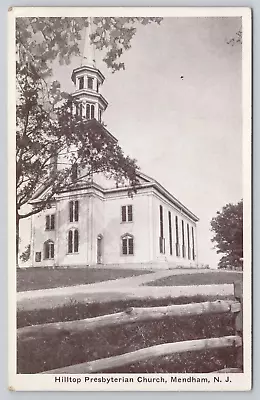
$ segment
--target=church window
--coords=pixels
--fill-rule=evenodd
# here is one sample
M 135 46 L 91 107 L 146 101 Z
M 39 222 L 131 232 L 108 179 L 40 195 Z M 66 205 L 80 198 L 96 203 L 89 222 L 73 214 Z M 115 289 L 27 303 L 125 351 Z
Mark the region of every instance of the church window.
M 195 248 L 194 233 L 194 229 L 192 226 L 192 259 L 195 260 Z
M 163 208 L 161 204 L 159 207 L 159 214 L 160 230 L 159 243 L 159 247 L 160 253 L 165 253 L 165 244 L 164 233 L 163 216 Z
M 191 255 L 190 242 L 190 232 L 189 225 L 187 222 L 187 243 L 188 253 L 188 257 L 189 261 L 191 259 Z
M 91 119 L 95 118 L 94 117 L 95 111 L 94 110 L 94 106 L 92 103 L 91 108 Z
M 79 80 L 79 90 L 83 89 L 84 87 L 84 77 L 80 77 Z
M 87 83 L 89 89 L 93 89 L 94 79 L 95 78 L 89 77 L 88 76 Z
M 90 104 L 87 104 L 86 107 L 86 118 L 89 119 L 90 119 Z
M 180 256 L 180 252 L 179 237 L 179 233 L 178 220 L 178 216 L 175 216 L 175 220 L 176 236 L 176 256 L 178 257 Z
M 37 262 L 41 262 L 41 252 L 36 252 L 35 255 L 35 261 Z
M 99 122 L 101 122 L 102 112 L 103 111 L 99 110 Z
M 122 255 L 133 255 L 134 253 L 134 240 L 133 236 L 129 234 L 126 234 L 121 238 L 122 242 Z
M 72 229 L 74 230 L 69 230 L 68 235 L 68 253 L 78 253 L 79 247 L 79 233 L 77 229 Z
M 82 118 L 83 114 L 83 106 L 81 103 L 79 106 L 79 114 Z
M 69 221 L 72 222 L 78 222 L 79 216 L 79 204 L 78 200 L 74 201 L 70 201 L 69 204 Z
M 54 257 L 54 242 L 50 240 L 49 240 L 44 243 L 44 258 L 47 259 L 53 259 Z
M 160 204 L 159 208 L 160 216 L 160 237 L 163 237 L 164 236 L 164 232 L 163 219 L 163 208 Z
M 45 229 L 48 230 L 54 230 L 55 228 L 55 214 L 50 214 L 52 215 L 46 215 L 45 220 Z
M 159 245 L 160 253 L 165 254 L 165 238 L 161 237 L 159 237 Z
M 171 256 L 173 252 L 172 249 L 172 224 L 171 213 L 169 210 L 168 214 L 169 230 L 169 244 L 170 254 Z
M 132 222 L 133 220 L 133 207 L 132 205 L 128 205 L 126 206 L 122 206 L 121 209 L 121 214 L 122 222 Z
M 184 226 L 184 222 L 182 219 L 182 257 L 185 258 L 186 256 L 185 241 L 185 237 Z

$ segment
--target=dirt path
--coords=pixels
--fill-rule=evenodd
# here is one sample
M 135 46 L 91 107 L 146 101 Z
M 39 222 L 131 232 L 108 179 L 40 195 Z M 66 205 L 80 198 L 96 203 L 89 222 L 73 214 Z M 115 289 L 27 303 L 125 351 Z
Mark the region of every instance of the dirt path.
M 149 282 L 174 275 L 187 274 L 194 274 L 194 269 L 189 270 L 162 270 L 151 273 L 138 276 L 84 285 L 29 291 L 17 293 L 17 309 L 29 310 L 58 307 L 75 301 L 86 302 L 122 300 L 126 299 L 150 297 L 154 298 L 186 296 L 188 292 L 191 295 L 228 295 L 233 294 L 233 285 L 228 284 L 224 285 L 183 286 L 167 286 L 163 287 L 147 286 L 140 286 Z M 196 270 L 196 273 L 209 273 L 213 270 Z

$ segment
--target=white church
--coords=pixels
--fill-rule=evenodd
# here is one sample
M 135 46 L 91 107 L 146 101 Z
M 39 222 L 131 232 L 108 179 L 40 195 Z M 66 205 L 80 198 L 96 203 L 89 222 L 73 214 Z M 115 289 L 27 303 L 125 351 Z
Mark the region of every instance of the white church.
M 78 183 L 57 194 L 49 207 L 41 212 L 32 216 L 31 223 L 31 257 L 30 264 L 34 267 L 67 267 L 71 266 L 92 267 L 102 265 L 109 268 L 113 266 L 125 268 L 159 268 L 194 267 L 198 266 L 197 227 L 198 217 L 163 187 L 160 183 L 143 173 L 138 173 L 139 188 L 133 196 L 129 197 L 129 186 L 118 185 L 113 180 L 109 180 L 99 174 L 94 175 L 91 181 Z M 93 129 L 105 131 L 114 141 L 118 140 L 106 130 L 101 122 L 108 103 L 100 92 L 105 77 L 95 65 L 92 57 L 91 62 L 87 61 L 81 66 L 73 70 L 72 77 L 75 89 L 72 95 L 81 104 L 80 111 L 82 117 L 88 119 L 90 124 Z M 35 205 L 40 202 L 44 193 L 38 190 L 31 203 Z

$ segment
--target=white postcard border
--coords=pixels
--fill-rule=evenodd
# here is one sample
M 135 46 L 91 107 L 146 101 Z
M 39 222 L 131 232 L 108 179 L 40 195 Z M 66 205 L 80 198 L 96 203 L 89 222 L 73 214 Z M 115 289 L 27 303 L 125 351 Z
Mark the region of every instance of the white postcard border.
M 8 24 L 8 210 L 8 282 L 8 320 L 9 341 L 8 345 L 9 361 L 8 371 L 9 379 L 9 389 L 17 391 L 133 391 L 235 391 L 251 390 L 252 375 L 251 371 L 252 361 L 251 327 L 252 297 L 251 289 L 252 259 L 251 214 L 252 188 L 251 159 L 252 127 L 252 102 L 251 79 L 252 74 L 251 55 L 252 48 L 251 29 L 251 9 L 246 7 L 107 7 L 15 7 L 9 9 Z M 15 103 L 16 96 L 15 89 L 15 18 L 27 16 L 80 16 L 85 15 L 92 16 L 102 15 L 107 16 L 134 16 L 191 17 L 234 17 L 241 16 L 243 25 L 243 77 L 242 81 L 243 89 L 243 178 L 244 212 L 244 275 L 243 284 L 244 300 L 243 307 L 244 339 L 244 373 L 239 374 L 111 374 L 72 375 L 66 374 L 67 377 L 82 378 L 80 383 L 67 382 L 55 382 L 55 377 L 65 375 L 23 374 L 16 374 L 16 297 L 15 222 Z M 134 377 L 134 383 L 105 383 L 99 382 L 85 383 L 85 377 Z M 210 382 L 204 383 L 185 383 L 177 382 L 171 384 L 172 377 L 183 378 L 191 377 L 208 378 Z M 137 376 L 160 378 L 161 375 L 166 379 L 167 383 L 156 382 L 147 384 L 136 382 Z M 214 382 L 214 377 L 219 377 L 223 382 Z M 230 382 L 224 382 L 229 376 Z

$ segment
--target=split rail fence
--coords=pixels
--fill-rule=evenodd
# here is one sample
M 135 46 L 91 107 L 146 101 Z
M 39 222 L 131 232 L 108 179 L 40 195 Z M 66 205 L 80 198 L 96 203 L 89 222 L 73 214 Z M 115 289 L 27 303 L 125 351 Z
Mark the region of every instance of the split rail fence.
M 50 323 L 19 328 L 17 332 L 19 341 L 25 341 L 33 339 L 48 337 L 61 334 L 66 335 L 108 327 L 121 326 L 127 324 L 160 320 L 171 317 L 226 313 L 228 312 L 235 313 L 235 335 L 215 338 L 209 338 L 169 343 L 160 344 L 116 356 L 64 367 L 43 372 L 45 374 L 52 374 L 71 373 L 75 374 L 96 373 L 115 369 L 116 368 L 125 367 L 138 362 L 156 359 L 159 357 L 179 353 L 196 351 L 210 349 L 229 348 L 233 348 L 236 353 L 236 366 L 232 368 L 215 371 L 213 372 L 242 372 L 243 368 L 242 307 L 242 303 L 243 299 L 241 282 L 234 284 L 234 296 L 235 300 L 219 300 L 211 302 L 192 303 L 188 304 L 141 308 L 130 308 L 122 312 L 80 320 Z

